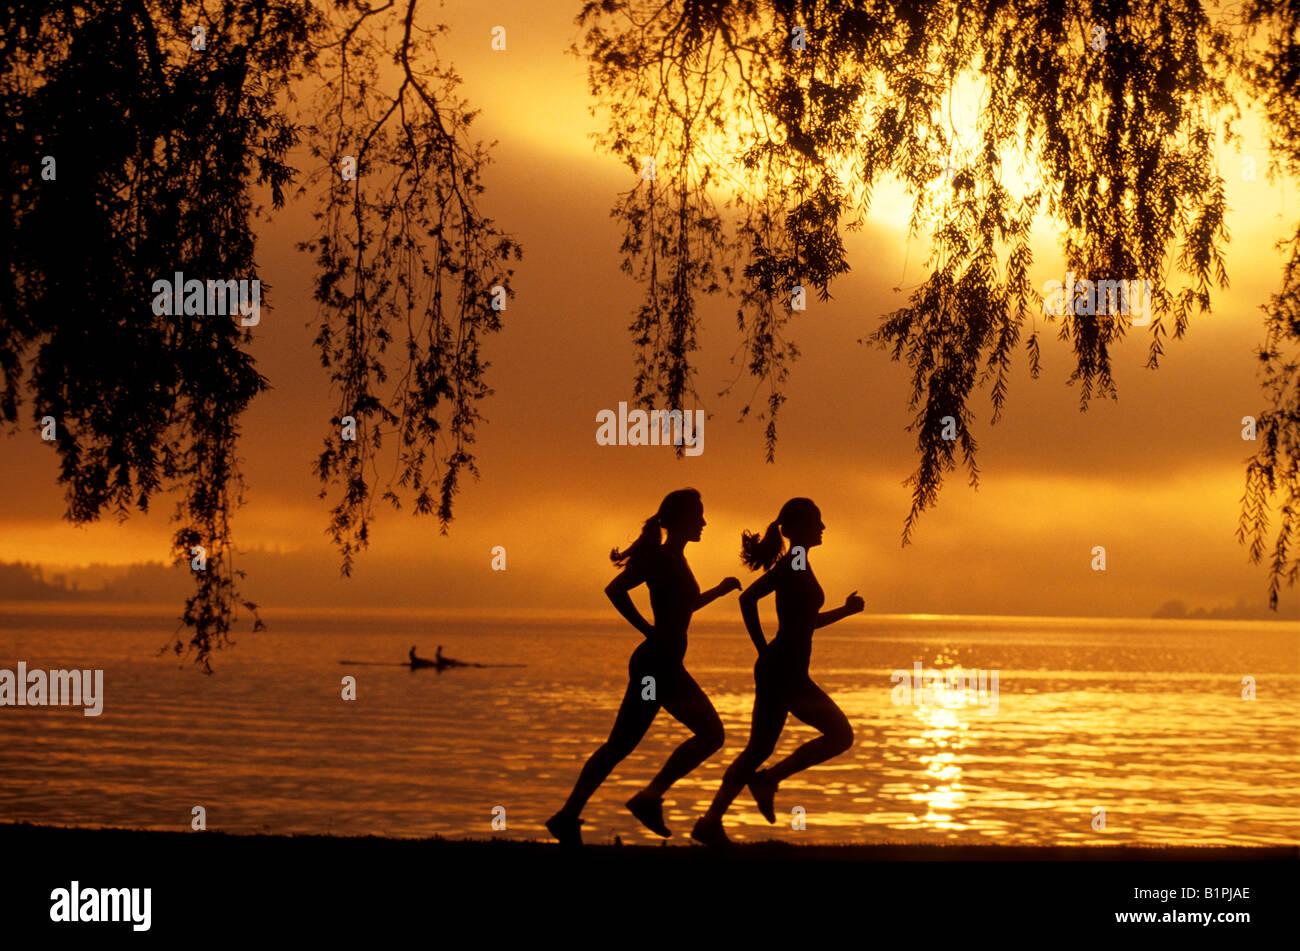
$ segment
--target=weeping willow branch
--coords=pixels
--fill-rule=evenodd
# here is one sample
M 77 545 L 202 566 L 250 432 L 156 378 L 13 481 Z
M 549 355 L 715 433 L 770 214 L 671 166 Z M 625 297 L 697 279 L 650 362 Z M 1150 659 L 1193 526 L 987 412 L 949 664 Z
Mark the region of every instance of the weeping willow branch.
M 11 429 L 26 409 L 40 428 L 51 419 L 69 520 L 79 524 L 147 508 L 159 492 L 178 494 L 172 554 L 195 578 L 172 648 L 210 671 L 211 652 L 227 644 L 240 607 L 261 627 L 255 605 L 242 595 L 231 523 L 244 490 L 236 453 L 241 414 L 267 385 L 248 352 L 252 331 L 228 314 L 159 313 L 149 307 L 153 282 L 181 270 L 188 278 L 262 281 L 254 256 L 258 190 L 279 209 L 298 172 L 286 158 L 303 137 L 331 174 L 318 215 L 322 232 L 305 245 L 317 255 L 321 356 L 339 393 L 336 427 L 316 468 L 324 483 L 343 485 L 330 525 L 348 568 L 365 541 L 382 440 L 393 435 L 399 456 L 381 493 L 395 504 L 408 495 L 416 512 L 436 514 L 445 531 L 462 476 L 475 471 L 472 449 L 481 399 L 489 392 L 478 345 L 499 327 L 518 246 L 478 209 L 487 150 L 467 137 L 473 114 L 453 92 L 458 81 L 433 48 L 443 29 L 423 26 L 417 4 L 270 0 L 73 2 L 0 4 L 0 157 L 11 171 L 0 236 L 0 414 Z M 355 181 L 338 174 L 343 155 L 356 158 Z M 296 95 L 313 88 L 316 109 L 298 110 Z M 358 439 L 340 439 L 345 415 L 355 418 Z
M 794 359 L 792 289 L 813 287 L 822 301 L 849 267 L 842 236 L 862 223 L 879 180 L 896 178 L 912 197 L 911 232 L 929 234 L 928 276 L 906 301 L 863 337 L 909 365 L 918 465 L 906 481 L 913 494 L 902 532 L 905 544 L 959 459 L 977 485 L 974 390 L 988 386 L 994 424 L 1006 412 L 1011 368 L 1022 339 L 1031 376 L 1039 376 L 1044 325 L 1073 353 L 1068 383 L 1077 386 L 1081 411 L 1096 397 L 1118 398 L 1111 356 L 1132 328 L 1145 327 L 1148 368 L 1157 369 L 1169 339 L 1181 339 L 1193 318 L 1210 313 L 1212 291 L 1225 287 L 1226 199 L 1214 149 L 1221 121 L 1230 135 L 1239 100 L 1261 104 L 1270 120 L 1271 146 L 1292 176 L 1300 172 L 1296 112 L 1300 8 L 1286 0 L 1248 3 L 1237 20 L 1213 15 L 1193 0 L 932 3 L 673 0 L 605 0 L 587 3 L 579 16 L 595 111 L 604 121 L 598 144 L 633 167 L 653 156 L 670 179 L 622 196 L 614 214 L 624 225 L 624 269 L 643 282 L 647 294 L 631 329 L 640 356 L 637 393 L 678 394 L 693 374 L 698 297 L 721 290 L 739 295 L 738 323 L 747 373 L 766 394 L 765 454 L 773 459 L 788 367 Z M 1282 293 L 1266 308 L 1265 385 L 1271 408 L 1260 417 L 1261 449 L 1249 472 L 1242 538 L 1253 538 L 1252 557 L 1261 558 L 1268 498 L 1281 494 L 1283 521 L 1272 552 L 1272 601 L 1280 578 L 1296 578 L 1294 361 L 1280 355 L 1296 339 L 1294 281 L 1289 268 Z M 1149 281 L 1148 322 L 1129 313 L 1047 312 L 1029 282 L 1031 227 L 1042 217 L 1056 226 L 1066 269 L 1093 281 Z M 974 141 L 963 141 L 945 112 L 963 81 L 982 95 Z M 1023 189 L 1006 184 L 1001 165 L 1011 154 L 1030 177 Z M 670 194 L 691 213 L 668 213 Z
M 316 216 L 323 228 L 303 249 L 314 252 L 319 270 L 315 296 L 323 312 L 316 343 L 338 393 L 338 410 L 316 465 L 324 498 L 330 485 L 342 489 L 331 514 L 330 533 L 343 554 L 343 574 L 350 573 L 356 553 L 367 545 L 376 494 L 397 508 L 407 496 L 417 514 L 435 513 L 445 534 L 463 475 L 477 473 L 473 451 L 480 400 L 489 393 L 479 347 L 484 335 L 498 331 L 510 288 L 509 260 L 521 258 L 521 248 L 480 212 L 481 176 L 489 160 L 486 147 L 468 139 L 474 114 L 456 94 L 456 72 L 438 61 L 433 42 L 446 28 L 420 26 L 415 0 L 408 0 L 399 19 L 373 20 L 374 10 L 337 25 L 337 37 L 320 52 L 328 76 L 318 100 L 319 120 L 309 129 L 315 157 L 328 161 L 330 181 Z M 381 476 L 377 465 L 388 437 L 397 440 L 393 471 Z

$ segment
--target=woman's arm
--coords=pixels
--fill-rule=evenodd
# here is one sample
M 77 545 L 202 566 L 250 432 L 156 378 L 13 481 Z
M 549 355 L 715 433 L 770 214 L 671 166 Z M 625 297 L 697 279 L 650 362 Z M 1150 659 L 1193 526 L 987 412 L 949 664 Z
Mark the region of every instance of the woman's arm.
M 773 568 L 764 574 L 740 595 L 739 600 L 742 616 L 747 630 L 757 649 L 761 653 L 767 644 L 762 630 L 757 607 L 758 601 L 775 590 L 777 568 Z
M 863 611 L 865 606 L 862 598 L 858 596 L 856 590 L 846 598 L 844 606 L 836 609 L 818 614 L 814 629 L 818 629 L 838 621 L 844 618 Z
M 623 617 L 647 638 L 653 638 L 655 633 L 653 625 L 646 620 L 635 606 L 628 592 L 646 580 L 644 572 L 640 567 L 629 565 L 607 585 L 605 592 L 614 606 Z
M 708 605 L 718 598 L 734 590 L 741 590 L 741 584 L 736 577 L 727 577 L 718 586 L 700 594 L 692 610 L 697 611 Z

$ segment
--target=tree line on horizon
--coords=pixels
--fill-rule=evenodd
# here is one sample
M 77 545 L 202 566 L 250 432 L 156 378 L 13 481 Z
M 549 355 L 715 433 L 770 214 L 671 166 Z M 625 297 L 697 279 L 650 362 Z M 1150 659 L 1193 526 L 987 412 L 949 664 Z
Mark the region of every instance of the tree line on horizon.
M 0 602 L 33 602 L 66 601 L 84 603 L 102 602 L 156 605 L 183 597 L 190 583 L 183 569 L 156 560 L 125 565 L 93 565 L 53 569 L 40 563 L 0 561 Z M 316 577 L 303 578 L 301 571 L 293 571 L 294 556 L 260 551 L 250 554 L 247 560 L 255 565 L 252 577 L 264 590 L 275 590 L 282 596 L 273 603 L 284 608 L 318 603 Z M 1152 619 L 1179 620 L 1300 620 L 1300 602 L 1290 602 L 1273 611 L 1240 595 L 1233 604 L 1189 606 L 1183 599 L 1168 600 L 1149 615 Z M 414 591 L 408 601 L 396 599 L 390 591 L 379 591 L 370 596 L 349 598 L 347 608 L 414 606 L 420 602 Z

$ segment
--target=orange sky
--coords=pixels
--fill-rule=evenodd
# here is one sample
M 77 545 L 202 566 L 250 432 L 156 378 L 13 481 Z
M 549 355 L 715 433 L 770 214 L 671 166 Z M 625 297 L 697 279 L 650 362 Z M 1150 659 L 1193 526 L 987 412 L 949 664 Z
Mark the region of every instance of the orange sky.
M 274 387 L 245 417 L 242 452 L 249 499 L 234 523 L 240 545 L 298 553 L 311 567 L 301 584 L 320 605 L 353 600 L 370 585 L 432 607 L 601 609 L 610 547 L 629 541 L 666 491 L 689 484 L 702 491 L 709 525 L 688 554 L 702 585 L 742 571 L 737 559 L 739 530 L 764 527 L 787 497 L 807 494 L 820 504 L 827 527 L 824 547 L 811 557 L 832 605 L 855 587 L 874 611 L 1146 615 L 1168 599 L 1209 606 L 1265 598 L 1266 579 L 1233 538 L 1249 445 L 1240 438 L 1240 417 L 1261 411 L 1253 351 L 1262 338 L 1260 305 L 1279 285 L 1281 257 L 1273 248 L 1299 211 L 1294 184 L 1265 180 L 1266 153 L 1254 121 L 1242 129 L 1260 174 L 1243 181 L 1239 155 L 1221 150 L 1230 206 L 1229 291 L 1214 294 L 1214 316 L 1194 322 L 1185 341 L 1168 344 L 1160 371 L 1145 371 L 1147 338 L 1136 330 L 1114 356 L 1120 401 L 1097 401 L 1082 415 L 1069 385 L 1070 353 L 1043 319 L 1043 376 L 1032 382 L 1020 358 L 1003 421 L 990 428 L 987 391 L 975 397 L 983 479 L 977 492 L 957 473 L 906 549 L 898 543 L 909 496 L 901 482 L 915 464 L 907 407 L 908 369 L 858 342 L 922 277 L 926 243 L 907 239 L 900 197 L 881 187 L 868 226 L 847 240 L 853 271 L 833 287 L 834 301 L 810 303 L 791 331 L 802 353 L 790 376 L 775 465 L 764 464 L 761 423 L 735 421 L 752 385 L 743 378 L 730 396 L 716 395 L 739 374 L 733 300 L 704 300 L 697 383 L 708 418 L 702 455 L 678 460 L 669 449 L 597 446 L 595 413 L 632 397 L 633 353 L 627 326 L 641 289 L 618 270 L 619 229 L 607 212 L 632 173 L 592 148 L 584 64 L 563 50 L 577 37 L 573 4 L 515 4 L 447 3 L 441 16 L 453 29 L 440 48 L 464 78 L 463 93 L 481 112 L 478 135 L 498 141 L 482 207 L 524 245 L 503 332 L 486 343 L 491 387 L 477 449 L 481 481 L 465 485 L 450 536 L 439 536 L 435 522 L 381 509 L 371 545 L 350 582 L 337 579 L 325 537 L 326 511 L 310 469 L 334 409 L 315 350 L 310 258 L 293 247 L 310 232 L 310 201 L 290 206 L 264 231 L 258 256 L 267 290 L 253 352 Z M 77 528 L 63 522 L 54 453 L 30 429 L 6 440 L 0 478 L 0 557 L 61 565 L 165 559 L 171 532 L 164 503 L 150 517 Z M 1041 226 L 1032 277 L 1036 288 L 1065 271 L 1050 230 Z M 507 26 L 508 51 L 489 50 L 490 28 Z M 1092 546 L 1107 547 L 1108 571 L 1090 570 Z M 507 547 L 507 572 L 489 570 L 494 545 Z M 250 578 L 250 595 L 274 602 L 275 590 Z

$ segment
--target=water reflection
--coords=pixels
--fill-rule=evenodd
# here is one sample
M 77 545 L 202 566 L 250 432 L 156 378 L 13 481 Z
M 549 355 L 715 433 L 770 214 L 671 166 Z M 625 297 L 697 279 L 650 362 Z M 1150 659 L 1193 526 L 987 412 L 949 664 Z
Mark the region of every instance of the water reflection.
M 927 812 L 913 819 L 918 827 L 958 831 L 969 828 L 967 824 L 955 820 L 954 814 L 965 805 L 967 796 L 962 787 L 962 750 L 967 746 L 963 734 L 970 728 L 966 718 L 980 699 L 968 685 L 954 687 L 948 679 L 936 679 L 916 693 L 918 701 L 913 705 L 912 714 L 923 726 L 919 735 L 909 740 L 909 745 L 918 749 L 917 761 L 925 766 L 923 787 L 906 797 L 925 806 Z M 953 664 L 953 658 L 941 651 L 935 661 L 935 668 Z
M 626 668 L 626 639 L 541 624 L 524 629 L 458 623 L 452 645 L 471 638 L 474 655 L 527 664 L 523 668 L 466 671 L 462 678 L 418 678 L 399 668 L 367 668 L 356 704 L 339 700 L 339 658 L 404 656 L 424 621 L 395 630 L 387 616 L 338 635 L 320 632 L 316 619 L 284 620 L 274 638 L 246 639 L 210 679 L 154 655 L 160 635 L 145 623 L 129 638 L 109 623 L 15 615 L 0 607 L 0 666 L 104 667 L 105 715 L 92 719 L 65 709 L 5 709 L 0 746 L 0 820 L 188 829 L 190 804 L 210 802 L 209 828 L 240 832 L 542 837 L 544 819 L 569 790 L 578 759 L 606 737 Z M 960 619 L 918 623 L 886 618 L 876 633 L 818 634 L 813 675 L 851 717 L 856 738 L 853 750 L 782 785 L 775 827 L 743 795 L 735 812 L 737 838 L 809 843 L 856 842 L 1044 844 L 1294 844 L 1300 687 L 1294 627 L 1146 622 Z M 713 699 L 727 729 L 727 747 L 675 788 L 665 807 L 670 828 L 688 830 L 714 794 L 728 759 L 746 741 L 753 702 L 753 647 L 732 622 L 694 632 L 689 666 Z M 588 812 L 592 841 L 649 842 L 623 804 L 684 738 L 680 723 L 662 714 Z M 925 670 L 999 668 L 1009 691 L 994 716 L 969 685 L 938 683 L 924 704 L 891 703 L 890 672 L 921 659 Z M 1240 670 L 1267 677 L 1269 692 L 1253 703 L 1241 699 Z M 773 758 L 788 755 L 816 731 L 792 720 Z M 499 803 L 509 808 L 509 829 L 493 833 L 490 808 Z M 1106 830 L 1093 829 L 1091 809 L 1106 806 Z M 791 828 L 794 807 L 806 810 L 806 830 Z

